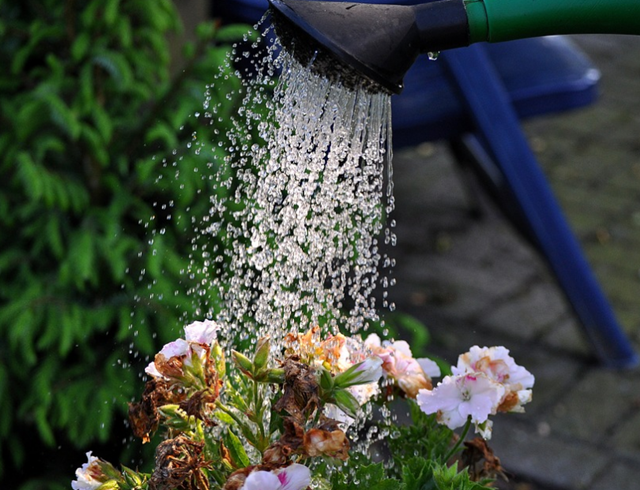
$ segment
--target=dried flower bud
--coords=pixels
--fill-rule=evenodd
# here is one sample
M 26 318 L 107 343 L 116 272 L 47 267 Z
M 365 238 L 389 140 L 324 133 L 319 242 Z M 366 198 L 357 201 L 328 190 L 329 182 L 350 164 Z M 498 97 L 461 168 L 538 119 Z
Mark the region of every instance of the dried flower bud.
M 208 479 L 202 470 L 206 468 L 211 469 L 211 464 L 205 460 L 203 452 L 204 443 L 194 441 L 183 435 L 181 435 L 173 439 L 169 439 L 160 443 L 156 451 L 156 465 L 149 481 L 149 490 L 172 490 L 176 488 L 183 490 L 209 490 L 209 484 Z
M 283 389 L 283 394 L 274 407 L 277 411 L 285 411 L 301 424 L 305 424 L 305 419 L 313 413 L 319 405 L 320 401 L 318 394 L 318 384 L 316 378 L 315 371 L 308 365 L 298 362 L 296 357 L 291 357 L 286 359 L 283 365 L 285 381 Z
M 168 404 L 178 404 L 186 398 L 186 394 L 171 391 L 169 382 L 159 378 L 153 378 L 147 382 L 140 403 L 129 403 L 129 416 L 134 434 L 142 439 L 143 443 L 149 442 L 152 434 L 157 430 L 160 420 L 158 412 L 158 408 Z

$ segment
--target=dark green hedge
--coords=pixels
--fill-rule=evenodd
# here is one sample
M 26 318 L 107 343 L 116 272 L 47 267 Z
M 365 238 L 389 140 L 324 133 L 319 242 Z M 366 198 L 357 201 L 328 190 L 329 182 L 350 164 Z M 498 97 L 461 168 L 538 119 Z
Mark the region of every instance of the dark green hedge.
M 40 488 L 33 453 L 46 458 L 46 448 L 88 449 L 111 440 L 116 447 L 123 441 L 111 439 L 120 431 L 127 402 L 140 393 L 139 367 L 164 343 L 176 337 L 183 322 L 201 305 L 185 292 L 201 280 L 188 270 L 191 256 L 200 270 L 194 226 L 208 210 L 209 174 L 225 154 L 216 143 L 229 123 L 225 113 L 238 103 L 238 97 L 226 98 L 240 86 L 224 61 L 230 39 L 237 37 L 240 27 L 218 28 L 212 23 L 199 26 L 197 43 L 185 46 L 174 77 L 170 75 L 169 32 L 181 29 L 175 6 L 170 0 L 0 0 L 0 473 L 6 477 L 28 468 L 32 488 Z M 214 82 L 211 105 L 221 102 L 219 118 L 206 117 L 202 104 L 206 84 Z M 72 479 L 74 469 L 62 468 Z M 220 69 L 230 72 L 220 78 Z

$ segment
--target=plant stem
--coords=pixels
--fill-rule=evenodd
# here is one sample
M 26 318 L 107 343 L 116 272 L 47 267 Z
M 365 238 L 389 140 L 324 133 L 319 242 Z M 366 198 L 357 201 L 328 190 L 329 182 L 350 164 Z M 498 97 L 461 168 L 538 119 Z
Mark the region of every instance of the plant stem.
M 471 417 L 469 416 L 461 434 L 453 448 L 448 452 L 444 459 L 445 463 L 457 452 L 465 438 L 469 430 L 471 423 Z
M 268 447 L 268 442 L 265 434 L 264 425 L 264 419 L 262 409 L 262 400 L 260 396 L 259 389 L 259 384 L 256 380 L 252 380 L 253 386 L 254 408 L 254 421 L 258 428 L 260 432 L 260 439 L 262 447 L 258 448 L 261 453 Z

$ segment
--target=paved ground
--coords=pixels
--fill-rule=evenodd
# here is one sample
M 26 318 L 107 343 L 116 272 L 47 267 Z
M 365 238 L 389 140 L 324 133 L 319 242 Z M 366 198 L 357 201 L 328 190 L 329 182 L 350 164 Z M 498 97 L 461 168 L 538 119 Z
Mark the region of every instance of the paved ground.
M 615 371 L 604 369 L 595 364 L 572 311 L 538 255 L 487 202 L 483 202 L 484 218 L 472 219 L 468 199 L 445 147 L 440 144 L 396 152 L 395 171 L 399 244 L 396 251 L 398 284 L 393 291 L 399 309 L 415 314 L 431 328 L 434 350 L 454 363 L 457 354 L 472 345 L 506 345 L 520 362 L 537 376 L 534 398 L 525 415 L 497 416 L 492 446 L 514 478 L 505 488 L 524 490 L 578 489 L 595 490 L 628 490 L 640 488 L 640 370 Z M 581 36 L 574 38 L 602 70 L 602 97 L 596 106 L 568 114 L 527 122 L 524 127 L 547 175 L 619 319 L 640 352 L 640 38 L 605 36 Z

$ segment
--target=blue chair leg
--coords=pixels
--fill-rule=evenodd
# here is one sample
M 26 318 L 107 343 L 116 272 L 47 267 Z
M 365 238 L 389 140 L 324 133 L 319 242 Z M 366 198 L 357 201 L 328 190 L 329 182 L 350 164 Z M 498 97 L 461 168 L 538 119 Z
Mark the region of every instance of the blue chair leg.
M 443 53 L 441 58 L 459 90 L 474 121 L 480 141 L 492 156 L 497 169 L 502 177 L 509 202 L 516 206 L 515 213 L 523 219 L 527 228 L 550 265 L 582 324 L 599 360 L 606 366 L 616 368 L 627 368 L 637 365 L 638 358 L 617 321 L 557 203 L 520 127 L 520 122 L 482 45 L 475 45 L 470 47 Z

